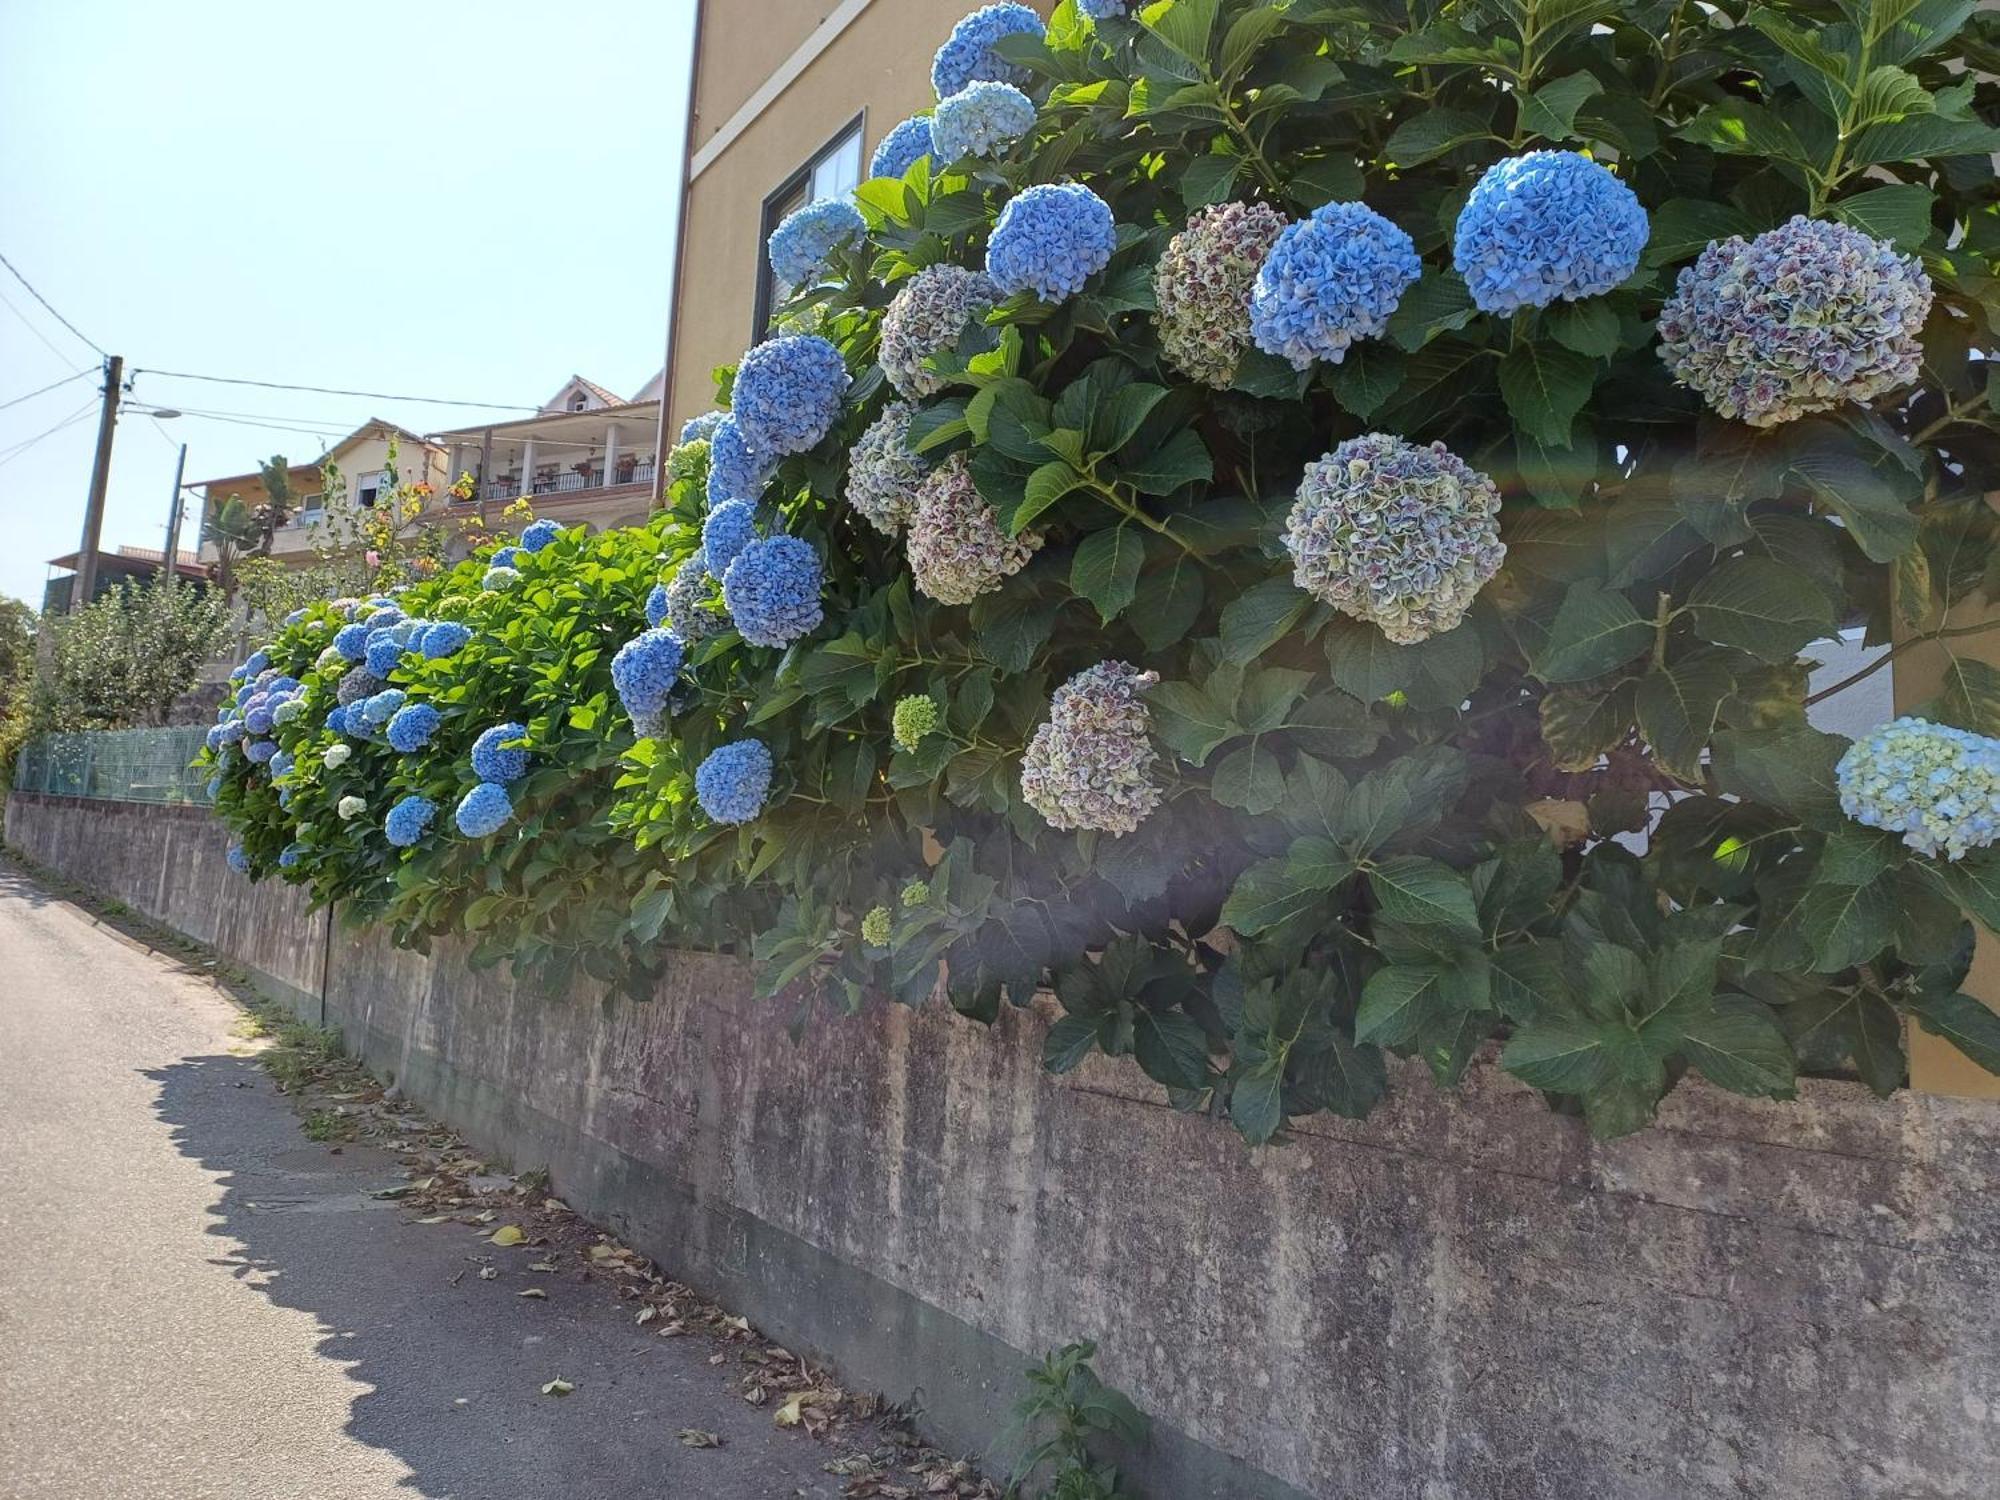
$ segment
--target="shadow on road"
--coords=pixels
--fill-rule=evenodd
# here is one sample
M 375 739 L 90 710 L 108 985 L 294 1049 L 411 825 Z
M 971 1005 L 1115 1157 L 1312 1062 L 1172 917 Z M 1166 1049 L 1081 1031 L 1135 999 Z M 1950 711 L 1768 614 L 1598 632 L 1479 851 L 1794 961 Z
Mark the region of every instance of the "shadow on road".
M 157 1109 L 180 1151 L 219 1176 L 208 1231 L 217 1240 L 214 1262 L 276 1305 L 313 1318 L 319 1358 L 336 1363 L 356 1386 L 344 1438 L 391 1454 L 411 1471 L 394 1493 L 471 1500 L 759 1499 L 837 1496 L 840 1482 L 822 1471 L 833 1451 L 771 1425 L 769 1412 L 744 1403 L 697 1339 L 661 1339 L 639 1329 L 607 1289 L 572 1272 L 533 1274 L 534 1247 L 496 1248 L 478 1231 L 456 1223 L 424 1225 L 373 1192 L 404 1180 L 393 1156 L 371 1146 L 335 1149 L 305 1140 L 290 1105 L 253 1059 L 212 1054 L 146 1072 L 159 1089 Z M 694 1449 L 677 1441 L 685 1427 L 719 1433 L 722 1449 Z M 577 1388 L 567 1398 L 544 1397 L 539 1387 L 559 1375 Z M 518 1296 L 533 1286 L 546 1301 Z

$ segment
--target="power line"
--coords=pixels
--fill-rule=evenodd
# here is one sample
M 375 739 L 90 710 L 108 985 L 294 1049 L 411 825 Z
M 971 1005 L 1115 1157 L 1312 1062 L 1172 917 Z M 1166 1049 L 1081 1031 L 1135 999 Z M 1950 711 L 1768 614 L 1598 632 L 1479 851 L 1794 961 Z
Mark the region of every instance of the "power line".
M 539 407 L 510 403 L 496 403 L 407 395 L 230 377 L 224 377 L 186 372 L 175 372 L 146 367 L 132 371 L 134 376 L 144 373 L 162 377 L 224 384 L 413 403 L 539 413 Z
M 50 304 L 47 300 L 4 255 L 0 253 L 0 262 L 43 307 L 72 334 L 95 350 L 103 358 L 110 358 L 108 351 L 84 334 Z
M 80 373 L 85 373 L 89 367 L 76 365 L 73 360 L 56 346 L 4 293 L 0 293 L 0 305 L 4 305 L 51 353 L 58 361 Z
M 0 454 L 0 466 L 7 464 L 27 451 L 46 438 L 86 418 L 99 404 L 93 400 L 53 426 L 30 438 L 17 443 Z
M 91 373 L 87 368 L 78 370 L 72 374 L 62 378 L 36 390 L 0 403 L 1 411 L 58 388 Z

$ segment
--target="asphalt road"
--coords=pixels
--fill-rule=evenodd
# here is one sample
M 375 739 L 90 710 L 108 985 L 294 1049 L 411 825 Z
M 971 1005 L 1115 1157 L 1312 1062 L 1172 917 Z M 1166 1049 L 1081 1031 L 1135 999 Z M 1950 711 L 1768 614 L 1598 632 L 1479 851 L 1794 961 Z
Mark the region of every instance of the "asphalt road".
M 348 1500 L 415 1495 L 470 1500 L 764 1500 L 838 1495 L 828 1447 L 773 1424 L 732 1392 L 701 1340 L 652 1337 L 597 1284 L 540 1276 L 548 1301 L 518 1299 L 522 1279 L 467 1276 L 465 1231 L 411 1223 L 372 1191 L 402 1181 L 390 1156 L 353 1145 L 338 1154 L 305 1139 L 290 1104 L 229 1038 L 237 1010 L 199 973 L 116 934 L 0 866 L 0 1500 Z M 677 1440 L 684 1427 L 721 1433 L 722 1449 L 690 1449 Z M 577 1387 L 563 1399 L 538 1393 L 556 1375 Z

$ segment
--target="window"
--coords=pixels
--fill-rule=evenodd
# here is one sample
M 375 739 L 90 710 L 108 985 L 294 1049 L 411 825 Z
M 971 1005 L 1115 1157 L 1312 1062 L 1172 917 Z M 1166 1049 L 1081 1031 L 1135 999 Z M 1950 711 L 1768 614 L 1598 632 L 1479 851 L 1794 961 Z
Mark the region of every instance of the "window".
M 386 472 L 379 471 L 375 473 L 360 476 L 357 482 L 356 501 L 362 508 L 373 508 L 386 482 Z
M 588 396 L 581 390 L 572 395 L 569 404 L 569 411 L 574 412 L 581 412 L 587 409 L 588 403 Z
M 863 118 L 858 116 L 764 200 L 759 241 L 759 275 L 752 334 L 753 341 L 762 339 L 768 332 L 773 309 L 788 291 L 776 279 L 770 267 L 766 246 L 771 232 L 789 215 L 808 203 L 849 193 L 862 179 Z
M 297 512 L 297 524 L 302 527 L 308 527 L 321 523 L 324 518 L 324 506 L 323 495 L 318 492 L 300 497 Z

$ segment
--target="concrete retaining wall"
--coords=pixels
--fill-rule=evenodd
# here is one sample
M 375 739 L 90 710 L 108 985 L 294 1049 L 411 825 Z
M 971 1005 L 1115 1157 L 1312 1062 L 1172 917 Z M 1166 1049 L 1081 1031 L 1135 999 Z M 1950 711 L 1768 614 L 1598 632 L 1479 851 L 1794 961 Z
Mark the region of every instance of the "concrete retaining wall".
M 888 1005 L 787 1038 L 788 1009 L 755 1006 L 733 961 L 689 956 L 649 1004 L 517 992 L 502 974 L 471 975 L 447 948 L 425 960 L 308 915 L 285 888 L 248 886 L 225 868 L 221 830 L 202 813 L 17 796 L 7 807 L 6 839 L 23 853 L 225 950 L 340 1026 L 366 1059 L 472 1139 L 524 1166 L 548 1163 L 564 1198 L 788 1343 L 828 1355 L 853 1383 L 919 1402 L 949 1445 L 978 1450 L 990 1440 L 1028 1354 L 1082 1335 L 1101 1342 L 1100 1369 L 1155 1418 L 1155 1437 L 1132 1471 L 1151 1500 L 1304 1495 L 1351 1500 L 1848 1500 L 1992 1500 L 2000 1469 L 2000 1108 L 1916 1094 L 1880 1104 L 1855 1085 L 1810 1082 L 1794 1104 L 1759 1104 L 1698 1087 L 1677 1092 L 1657 1129 L 1602 1147 L 1489 1066 L 1449 1098 L 1415 1077 L 1368 1123 L 1313 1120 L 1286 1147 L 1249 1150 L 1224 1126 L 1174 1113 L 1136 1071 L 1100 1060 L 1061 1080 L 1039 1070 L 1042 1014 L 1013 1012 L 994 1028 Z

